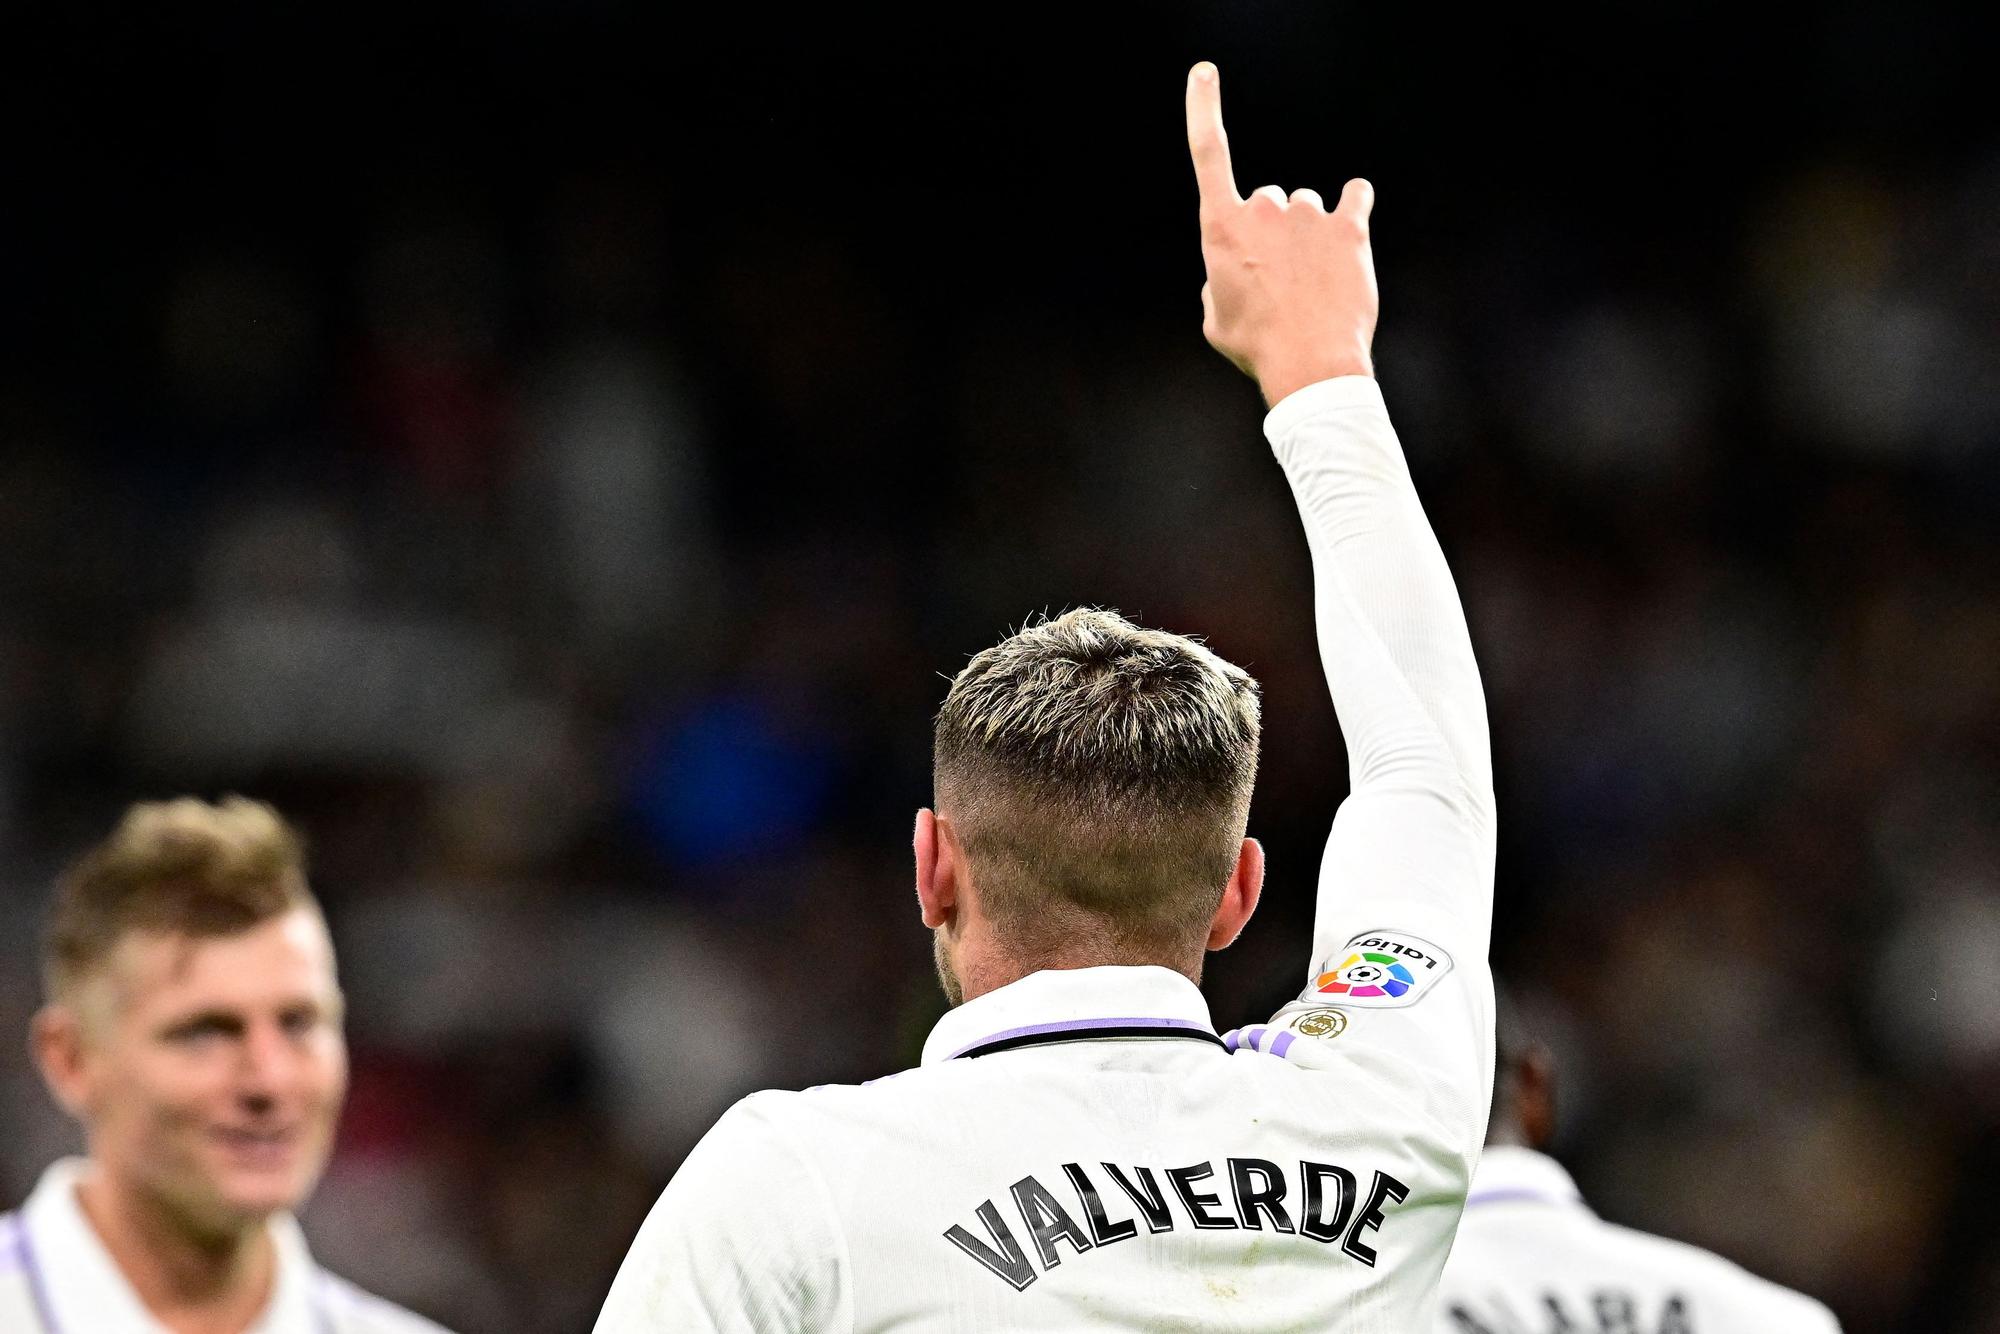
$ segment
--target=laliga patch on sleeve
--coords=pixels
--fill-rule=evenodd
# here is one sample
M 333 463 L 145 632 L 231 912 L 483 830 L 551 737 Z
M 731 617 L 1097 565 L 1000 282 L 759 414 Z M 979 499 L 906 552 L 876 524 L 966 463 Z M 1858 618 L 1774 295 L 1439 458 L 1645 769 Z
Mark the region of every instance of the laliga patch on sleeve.
M 1410 1005 L 1420 999 L 1453 967 L 1451 957 L 1438 946 L 1421 938 L 1395 931 L 1369 931 L 1352 936 L 1343 948 L 1335 953 L 1304 994 L 1304 999 L 1351 1007 L 1394 1008 Z

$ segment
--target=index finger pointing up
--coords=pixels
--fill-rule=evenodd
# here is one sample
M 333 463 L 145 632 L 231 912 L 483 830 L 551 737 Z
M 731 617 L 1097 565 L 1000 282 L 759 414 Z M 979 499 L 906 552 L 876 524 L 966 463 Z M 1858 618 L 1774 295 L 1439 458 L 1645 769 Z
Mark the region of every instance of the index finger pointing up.
M 1186 95 L 1187 134 L 1202 205 L 1206 208 L 1225 203 L 1242 203 L 1236 190 L 1221 113 L 1218 72 L 1213 64 L 1206 61 L 1196 64 L 1190 72 Z

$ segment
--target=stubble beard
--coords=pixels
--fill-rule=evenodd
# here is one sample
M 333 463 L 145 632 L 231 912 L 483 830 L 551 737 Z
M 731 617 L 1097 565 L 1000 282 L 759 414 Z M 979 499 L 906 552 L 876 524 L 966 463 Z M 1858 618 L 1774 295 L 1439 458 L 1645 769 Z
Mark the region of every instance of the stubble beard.
M 946 945 L 945 932 L 941 928 L 934 931 L 933 938 L 934 961 L 940 983 L 950 1006 L 955 1007 L 963 1003 L 964 998 L 962 985 L 952 965 Z

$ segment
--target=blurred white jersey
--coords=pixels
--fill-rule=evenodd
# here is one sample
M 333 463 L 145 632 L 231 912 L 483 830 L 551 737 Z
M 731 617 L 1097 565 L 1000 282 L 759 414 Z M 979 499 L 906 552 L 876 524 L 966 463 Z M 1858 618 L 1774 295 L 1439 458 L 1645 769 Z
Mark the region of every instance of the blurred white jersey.
M 1567 1172 L 1551 1159 L 1523 1147 L 1488 1147 L 1477 1169 L 1458 1239 L 1445 1271 L 1438 1324 L 1440 1334 L 1838 1334 L 1838 1323 L 1822 1303 L 1757 1277 L 1729 1261 L 1693 1246 L 1607 1223 L 1586 1207 Z
M 1304 993 L 1265 1024 L 1218 1036 L 1197 986 L 1162 966 L 1043 970 L 958 1006 L 931 1033 L 919 1068 L 865 1085 L 754 1094 L 727 1113 L 682 1166 L 638 1235 L 596 1327 L 600 1334 L 652 1331 L 1337 1330 L 1344 1334 L 1406 1334 L 1426 1327 L 1484 1129 L 1493 1073 L 1493 997 L 1487 962 L 1495 827 L 1483 697 L 1458 600 L 1372 378 L 1350 376 L 1304 388 L 1274 408 L 1265 425 L 1304 515 L 1314 563 L 1319 644 L 1350 755 L 1351 794 L 1338 810 L 1319 881 L 1315 932 Z M 810 1041 L 813 1016 L 801 1015 L 796 1040 Z
M 7 1334 L 166 1334 L 165 1327 L 151 1316 L 98 1237 L 78 1203 L 74 1187 L 87 1164 L 81 1159 L 64 1159 L 49 1167 L 20 1211 L 0 1216 L 0 1330 Z M 276 1285 L 267 1309 L 246 1334 L 446 1334 L 431 1322 L 366 1293 L 316 1266 L 296 1222 L 284 1214 L 270 1221 L 278 1258 Z

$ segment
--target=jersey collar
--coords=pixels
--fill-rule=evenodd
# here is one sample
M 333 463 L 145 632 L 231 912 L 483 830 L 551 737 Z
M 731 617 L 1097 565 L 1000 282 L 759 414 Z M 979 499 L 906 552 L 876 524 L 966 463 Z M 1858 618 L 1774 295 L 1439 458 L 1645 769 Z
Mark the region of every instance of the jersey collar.
M 1186 976 L 1159 965 L 1041 970 L 964 1003 L 941 1018 L 924 1044 L 923 1065 L 1038 1043 L 1117 1037 L 1187 1037 L 1220 1045 L 1201 991 Z
M 75 1187 L 91 1166 L 85 1158 L 66 1158 L 47 1168 L 20 1213 L 22 1256 L 28 1270 L 32 1298 L 51 1334 L 155 1334 L 162 1331 L 113 1259 L 79 1205 Z M 278 1215 L 269 1222 L 278 1260 L 273 1297 L 249 1334 L 320 1334 L 312 1297 L 316 1270 L 300 1229 L 290 1215 Z
M 1506 1203 L 1586 1206 L 1569 1173 L 1552 1158 L 1527 1148 L 1505 1145 L 1490 1145 L 1485 1148 L 1473 1173 L 1467 1199 L 1467 1207 Z

